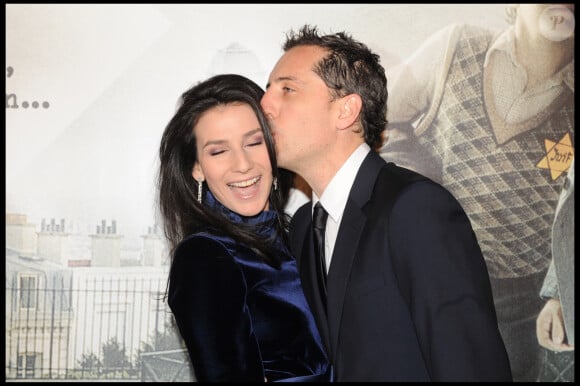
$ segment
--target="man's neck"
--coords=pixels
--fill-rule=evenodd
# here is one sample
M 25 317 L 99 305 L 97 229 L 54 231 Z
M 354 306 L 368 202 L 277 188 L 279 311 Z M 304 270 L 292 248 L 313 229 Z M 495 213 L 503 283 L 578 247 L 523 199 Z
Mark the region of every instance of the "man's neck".
M 354 142 L 345 146 L 333 148 L 332 151 L 321 153 L 317 160 L 306 165 L 303 172 L 299 173 L 309 185 L 317 196 L 321 197 L 328 185 L 340 169 L 354 152 L 363 142 L 354 143 Z

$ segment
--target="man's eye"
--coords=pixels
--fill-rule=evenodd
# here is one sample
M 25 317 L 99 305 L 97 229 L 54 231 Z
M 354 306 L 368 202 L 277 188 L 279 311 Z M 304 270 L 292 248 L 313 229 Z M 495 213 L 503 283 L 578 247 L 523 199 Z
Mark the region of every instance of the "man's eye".
M 287 92 L 291 92 L 295 91 L 295 90 L 289 87 L 285 86 L 281 88 L 284 90 L 282 91 Z

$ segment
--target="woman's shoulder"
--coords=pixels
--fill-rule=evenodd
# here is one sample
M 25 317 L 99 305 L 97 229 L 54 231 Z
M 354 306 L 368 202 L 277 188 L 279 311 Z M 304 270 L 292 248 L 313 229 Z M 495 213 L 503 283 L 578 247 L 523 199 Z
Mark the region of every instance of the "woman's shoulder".
M 227 261 L 234 262 L 228 245 L 228 239 L 213 235 L 209 233 L 202 232 L 190 235 L 183 239 L 176 248 L 173 257 L 173 265 L 183 266 L 184 264 L 189 265 L 206 265 L 210 263 L 223 263 Z
M 203 305 L 205 301 L 213 302 L 218 305 L 231 299 L 233 290 L 240 293 L 245 285 L 241 269 L 236 263 L 227 248 L 216 238 L 208 234 L 195 234 L 187 237 L 178 245 L 173 254 L 169 276 L 168 302 L 173 312 L 177 315 L 187 315 L 194 307 L 208 307 L 212 304 Z

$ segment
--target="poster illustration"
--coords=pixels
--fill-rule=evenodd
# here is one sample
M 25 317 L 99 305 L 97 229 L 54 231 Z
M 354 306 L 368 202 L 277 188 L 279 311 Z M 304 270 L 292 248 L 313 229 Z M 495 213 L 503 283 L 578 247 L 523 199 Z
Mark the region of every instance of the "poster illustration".
M 182 92 L 199 81 L 217 73 L 240 73 L 265 86 L 269 74 L 281 53 L 285 33 L 308 22 L 326 32 L 347 31 L 378 53 L 387 72 L 389 95 L 386 137 L 380 153 L 385 159 L 425 174 L 445 186 L 458 198 L 470 218 L 488 265 L 501 332 L 509 355 L 515 381 L 574 381 L 574 263 L 573 259 L 574 83 L 574 6 L 570 4 L 114 4 L 6 4 L 6 94 L 6 310 L 5 379 L 10 380 L 190 381 L 196 380 L 165 299 L 169 259 L 156 202 L 156 178 L 160 138 Z M 554 325 L 562 325 L 561 345 L 554 346 L 536 330 L 547 323 L 548 336 Z M 297 192 L 290 213 L 309 198 Z

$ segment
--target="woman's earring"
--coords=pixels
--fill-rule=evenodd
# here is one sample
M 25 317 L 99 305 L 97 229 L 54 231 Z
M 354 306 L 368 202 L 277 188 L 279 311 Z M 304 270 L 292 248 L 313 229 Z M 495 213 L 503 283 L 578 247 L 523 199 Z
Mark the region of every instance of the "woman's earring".
M 276 191 L 278 188 L 277 177 L 275 177 L 273 181 L 273 189 Z
M 202 190 L 203 180 L 199 180 L 198 183 L 197 201 L 201 204 L 202 202 Z

